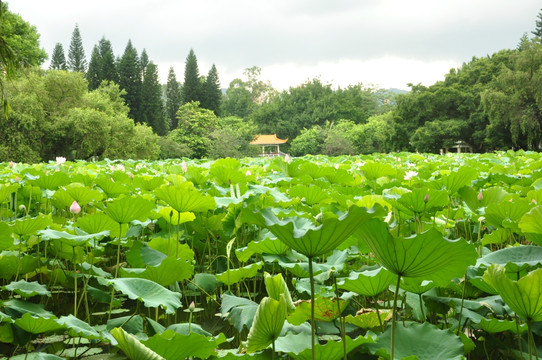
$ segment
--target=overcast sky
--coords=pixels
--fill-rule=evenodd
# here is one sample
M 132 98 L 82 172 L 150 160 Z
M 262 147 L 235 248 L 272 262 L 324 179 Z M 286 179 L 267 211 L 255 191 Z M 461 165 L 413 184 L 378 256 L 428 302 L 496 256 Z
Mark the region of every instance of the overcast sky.
M 217 66 L 222 87 L 226 87 L 235 78 L 243 78 L 243 69 L 255 66 L 262 68 L 262 80 L 269 80 L 276 89 L 287 89 L 319 76 L 323 82 L 343 87 L 360 83 L 386 88 L 408 89 L 407 83 L 430 85 L 442 79 L 449 70 L 471 60 L 473 56 L 483 57 L 503 49 L 515 48 L 523 34 L 534 30 L 537 15 L 542 7 L 540 0 L 252 0 L 102 0 L 86 1 L 64 0 L 8 0 L 9 9 L 36 27 L 41 36 L 41 45 L 50 55 L 56 43 L 61 43 L 67 55 L 73 29 L 78 23 L 88 62 L 94 45 L 103 37 L 111 41 L 116 56 L 122 55 L 129 38 L 139 54 L 145 48 L 150 59 L 158 65 L 161 83 L 166 83 L 169 66 L 173 66 L 178 80 L 183 81 L 185 60 L 190 49 L 194 49 L 201 74 L 206 75 L 213 63 Z

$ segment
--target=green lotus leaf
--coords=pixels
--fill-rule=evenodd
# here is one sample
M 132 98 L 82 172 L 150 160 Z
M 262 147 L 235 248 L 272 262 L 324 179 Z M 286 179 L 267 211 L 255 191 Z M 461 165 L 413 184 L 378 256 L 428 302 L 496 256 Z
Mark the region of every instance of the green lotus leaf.
M 20 280 L 16 282 L 11 282 L 10 284 L 3 286 L 3 290 L 12 291 L 23 297 L 31 297 L 37 295 L 47 296 L 51 296 L 51 294 L 44 285 L 40 284 L 36 281 L 32 282 L 28 282 L 24 280 Z
M 305 161 L 299 164 L 299 174 L 295 175 L 297 178 L 303 175 L 307 175 L 314 179 L 325 178 L 331 174 L 336 170 L 330 166 L 320 164 L 316 164 L 310 161 Z
M 266 262 L 276 262 L 283 268 L 287 269 L 297 277 L 304 278 L 309 278 L 309 266 L 308 259 L 303 255 L 298 253 L 294 253 L 287 256 L 273 255 L 264 255 L 263 257 Z M 330 272 L 331 270 L 340 271 L 342 270 L 348 257 L 348 252 L 346 251 L 335 250 L 332 255 L 328 256 L 324 263 L 313 263 L 313 274 L 316 275 L 325 272 Z
M 364 309 L 361 313 L 356 314 L 355 316 L 349 315 L 345 317 L 345 322 L 351 324 L 363 329 L 368 329 L 375 328 L 380 326 L 380 321 L 385 322 L 391 320 L 392 314 L 392 310 L 380 310 L 368 309 Z M 380 320 L 379 319 L 377 311 L 381 312 L 380 313 Z
M 150 307 L 157 307 L 161 306 L 169 314 L 175 313 L 176 310 L 182 306 L 180 301 L 181 293 L 173 292 L 150 280 L 135 278 L 126 278 L 110 279 L 98 278 L 99 283 L 103 285 L 112 285 L 114 289 L 128 296 L 130 299 L 143 301 L 144 305 Z
M 126 194 L 130 191 L 128 187 L 121 183 L 116 181 L 112 178 L 105 176 L 100 176 L 95 179 L 96 185 L 104 191 L 108 198 L 115 198 L 122 194 Z
M 530 211 L 533 206 L 533 204 L 525 199 L 520 199 L 512 202 L 510 201 L 503 201 L 499 203 L 495 203 L 487 206 L 485 210 L 485 217 L 488 224 L 497 227 L 509 228 L 518 231 L 519 229 L 518 224 L 520 220 L 526 213 Z
M 241 164 L 239 160 L 230 158 L 225 158 L 215 161 L 211 166 L 209 171 L 210 177 L 211 175 L 219 186 L 226 186 L 230 184 L 246 183 L 246 179 L 245 172 L 240 170 Z
M 194 260 L 194 251 L 189 245 L 185 243 L 181 244 L 174 241 L 159 237 L 156 237 L 147 243 L 148 247 L 168 256 L 173 256 L 176 258 L 191 262 Z
M 147 279 L 163 286 L 168 286 L 180 281 L 186 280 L 192 276 L 194 271 L 194 266 L 190 263 L 182 259 L 177 259 L 171 256 L 163 259 L 159 265 L 150 265 L 140 269 L 138 268 L 121 268 L 120 273 L 122 277 Z
M 216 337 L 208 337 L 204 335 L 193 332 L 187 335 L 180 334 L 172 330 L 167 330 L 160 334 L 157 334 L 141 342 L 147 347 L 166 359 L 179 359 L 196 358 L 207 359 L 213 354 L 218 346 L 226 341 L 226 337 L 222 334 Z
M 216 275 L 218 281 L 219 281 L 226 285 L 230 285 L 235 284 L 245 279 L 254 277 L 263 266 L 263 262 L 257 262 L 241 268 L 235 269 L 231 269 L 224 272 Z
M 106 329 L 109 330 L 119 327 L 131 334 L 137 335 L 136 334 L 144 332 L 144 318 L 138 315 L 134 316 L 125 316 L 112 319 L 108 320 L 106 325 Z
M 285 299 L 277 300 L 268 297 L 264 297 L 261 301 L 256 311 L 254 319 L 247 338 L 247 352 L 253 352 L 265 349 L 280 336 L 286 318 L 287 310 L 287 303 Z M 283 293 L 280 297 L 284 297 Z
M 542 265 L 542 247 L 525 245 L 527 246 L 518 246 L 506 248 L 496 251 L 487 254 L 477 260 L 476 267 L 484 266 L 488 267 L 492 264 L 499 264 L 505 266 L 508 271 L 515 272 L 519 272 L 521 268 L 534 267 Z
M 283 278 L 281 273 L 277 274 L 273 276 L 266 272 L 264 274 L 264 282 L 266 286 L 267 292 L 270 297 L 278 301 L 282 300 L 281 299 L 281 294 L 286 302 L 288 312 L 295 310 L 295 308 L 287 285 Z
M 464 346 L 460 338 L 447 330 L 441 330 L 436 326 L 426 322 L 423 324 L 413 323 L 406 327 L 401 324 L 396 328 L 395 349 L 395 359 L 407 359 L 431 360 L 438 359 L 457 360 L 464 359 Z M 385 359 L 390 359 L 391 331 L 391 326 L 384 333 L 379 335 L 377 343 L 367 345 L 371 353 L 381 356 Z M 416 356 L 415 358 L 410 356 Z
M 8 358 L 11 360 L 64 360 L 64 358 L 52 354 L 42 353 L 44 352 L 40 352 L 38 353 L 31 353 L 23 354 L 15 356 Z
M 511 332 L 517 333 L 517 322 L 514 320 L 510 320 L 491 318 L 492 319 L 482 318 L 478 324 L 473 325 L 474 328 L 483 330 L 489 333 L 498 333 L 510 331 Z M 528 330 L 527 324 L 523 323 L 524 324 L 519 325 L 519 332 L 521 333 Z
M 37 231 L 42 230 L 52 224 L 52 219 L 51 215 L 43 215 L 41 214 L 35 217 L 27 217 L 20 219 L 18 219 L 10 223 L 11 229 L 12 232 L 20 237 L 28 235 L 33 235 L 37 233 Z
M 127 253 L 126 251 L 126 258 L 129 264 L 133 267 L 142 268 L 148 265 L 157 266 L 168 256 L 160 251 L 154 249 L 145 244 L 140 241 L 134 241 L 133 245 Z
M 128 333 L 121 328 L 113 328 L 110 332 L 117 342 L 116 346 L 122 350 L 127 357 L 131 360 L 165 360 L 163 357 L 157 354 L 153 351 L 144 345 L 134 336 Z
M 290 249 L 287 245 L 273 236 L 273 238 L 267 237 L 260 241 L 252 241 L 248 243 L 246 247 L 235 250 L 236 256 L 240 261 L 245 262 L 249 260 L 253 254 L 272 254 L 279 255 L 284 254 Z
M 163 177 L 159 176 L 139 175 L 140 176 L 135 176 L 133 180 L 136 187 L 145 191 L 150 192 L 162 185 L 164 184 L 165 180 Z
M 308 347 L 305 347 L 306 342 L 304 341 L 307 337 L 300 334 L 296 335 L 290 333 L 285 336 L 280 338 L 280 342 L 277 340 L 276 350 L 288 353 L 291 358 L 301 360 L 312 360 L 312 353 L 310 339 L 310 335 L 308 335 Z M 324 344 L 319 343 L 315 345 L 315 359 L 320 360 L 340 360 L 344 358 L 344 344 L 340 341 L 329 340 Z M 353 339 L 346 335 L 346 353 L 348 354 L 364 344 L 374 343 L 373 338 L 360 336 Z M 302 346 L 305 349 L 301 350 Z
M 25 255 L 20 257 L 18 253 L 11 251 L 5 251 L 0 254 L 0 278 L 8 280 L 12 278 L 18 274 L 20 276 L 25 275 L 34 271 L 39 268 L 40 264 L 40 260 L 36 256 L 30 255 Z
M 52 172 L 54 173 L 40 175 L 37 177 L 28 178 L 29 183 L 35 186 L 37 186 L 44 190 L 46 189 L 51 190 L 55 190 L 62 186 L 63 186 L 71 182 L 70 177 L 66 173 L 62 172 Z
M 51 198 L 51 202 L 54 207 L 58 209 L 65 209 L 70 207 L 74 200 L 72 196 L 70 196 L 64 189 L 60 189 L 56 191 L 55 192 Z
M 522 216 L 521 220 L 519 222 L 519 227 L 523 233 L 529 233 L 542 234 L 542 206 L 536 206 Z
M 13 193 L 17 191 L 19 187 L 20 187 L 18 183 L 7 183 L 5 184 L 0 184 L 0 203 L 2 203 Z
M 105 212 L 111 219 L 120 224 L 126 224 L 134 220 L 146 220 L 155 206 L 152 202 L 141 197 L 132 197 L 126 196 L 124 197 L 119 197 L 108 203 Z
M 406 291 L 416 294 L 422 294 L 428 291 L 436 286 L 432 281 L 422 280 L 418 278 L 413 278 L 403 277 L 401 280 L 400 288 Z
M 385 223 L 376 219 L 367 222 L 363 229 L 363 239 L 381 264 L 394 274 L 406 277 L 418 277 L 428 280 L 433 280 L 436 284 L 445 286 L 453 277 L 462 277 L 468 266 L 475 263 L 478 255 L 474 246 L 461 239 L 454 241 L 450 241 L 444 238 L 440 232 L 433 228 L 425 232 L 406 238 L 392 236 L 388 231 Z
M 192 323 L 176 323 L 178 324 L 173 324 L 169 326 L 168 326 L 166 330 L 172 330 L 179 334 L 187 336 L 191 333 L 194 333 L 199 334 L 205 336 L 209 338 L 212 337 L 212 334 L 202 328 L 201 325 Z
M 170 186 L 164 185 L 152 191 L 156 197 L 165 202 L 170 206 L 179 212 L 205 212 L 216 208 L 216 203 L 213 197 L 201 193 L 192 187 L 192 188 L 187 185 L 177 186 Z
M 34 334 L 41 334 L 41 333 L 59 330 L 64 328 L 64 325 L 59 324 L 56 317 L 54 316 L 44 318 L 42 317 L 34 316 L 30 313 L 25 313 L 19 318 L 14 321 L 15 324 L 25 331 Z
M 384 177 L 392 178 L 397 175 L 397 171 L 395 168 L 388 164 L 381 162 L 367 161 L 361 168 L 365 176 L 366 177 L 371 180 L 376 180 L 377 178 Z
M 510 229 L 506 228 L 497 228 L 497 229 L 490 233 L 485 234 L 483 237 L 481 242 L 483 246 L 491 244 L 501 244 L 505 242 L 512 236 L 513 236 L 514 231 Z
M 95 189 L 92 189 L 83 185 L 79 183 L 72 183 L 64 187 L 65 191 L 81 206 L 86 205 L 91 202 L 95 203 L 99 202 L 104 198 L 101 192 Z
M 12 230 L 10 226 L 5 222 L 0 222 L 0 251 L 7 250 L 5 249 L 10 249 L 14 244 L 14 239 L 12 236 Z
M 286 203 L 292 201 L 286 194 L 282 192 L 277 188 L 251 184 L 247 184 L 250 192 L 254 194 L 268 194 L 272 198 L 275 203 Z
M 349 275 L 350 276 L 337 283 L 339 288 L 354 292 L 360 295 L 372 297 L 376 296 L 389 287 L 392 283 L 396 282 L 396 275 L 383 268 L 372 270 L 370 270 L 359 272 L 352 271 Z
M 339 305 L 338 306 L 336 297 L 330 298 L 317 295 L 315 299 L 314 310 L 314 317 L 316 321 L 331 322 L 340 316 L 348 304 L 347 300 L 339 299 Z M 299 325 L 311 318 L 311 300 L 300 300 L 296 302 L 296 308 L 294 312 L 288 315 L 287 319 L 290 324 Z
M 311 206 L 318 204 L 322 204 L 331 202 L 332 200 L 329 196 L 328 192 L 324 190 L 317 186 L 308 186 L 299 184 L 290 188 L 288 193 L 289 197 L 302 199 L 303 202 Z
M 231 319 L 233 324 L 237 331 L 241 332 L 245 327 L 250 330 L 258 305 L 256 302 L 243 298 L 227 294 L 223 294 L 221 298 L 221 316 Z
M 466 166 L 462 166 L 456 171 L 452 171 L 438 179 L 437 182 L 441 187 L 447 191 L 449 195 L 454 195 L 459 189 L 463 187 L 471 184 L 474 179 L 478 176 L 478 171 L 471 167 Z
M 180 213 L 173 208 L 168 206 L 169 207 L 164 207 L 160 208 L 159 213 L 168 223 L 176 226 L 187 222 L 194 221 L 195 217 L 194 213 L 190 212 L 184 212 Z
M 507 277 L 505 267 L 497 264 L 492 264 L 485 272 L 483 278 L 487 282 L 495 289 L 509 307 L 521 318 L 525 321 L 531 321 L 533 322 L 542 321 L 542 268 L 532 271 L 528 274 L 517 281 L 513 281 Z
M 319 256 L 327 253 L 336 248 L 345 240 L 361 227 L 370 219 L 380 214 L 380 210 L 360 208 L 356 206 L 352 206 L 347 213 L 338 218 L 330 217 L 324 219 L 321 225 L 315 226 L 312 219 L 297 217 L 280 220 L 269 209 L 265 209 L 260 212 L 266 227 L 280 240 L 293 249 L 309 257 Z
M 50 229 L 38 231 L 44 240 L 50 240 L 59 239 L 66 244 L 73 247 L 87 244 L 91 240 L 99 241 L 106 236 L 109 236 L 109 231 L 106 230 L 98 233 L 93 234 L 81 235 L 76 235 L 72 234 L 62 231 L 58 231 Z
M 506 190 L 501 187 L 492 187 L 480 190 L 475 189 L 471 187 L 462 187 L 458 192 L 461 198 L 467 205 L 472 211 L 476 211 L 481 208 L 483 208 L 491 204 L 498 203 L 504 201 L 505 199 L 509 198 L 510 194 Z M 480 196 L 479 194 L 483 194 Z
M 429 212 L 436 208 L 441 208 L 447 205 L 449 201 L 448 193 L 444 190 L 439 190 L 424 188 L 417 188 L 404 194 L 395 202 L 397 208 L 401 211 L 411 215 L 415 213 L 419 214 L 426 211 Z
M 189 288 L 193 290 L 202 290 L 208 293 L 211 293 L 215 291 L 219 283 L 217 279 L 215 274 L 205 273 L 196 273 L 193 280 L 194 284 L 189 284 Z
M 124 224 L 120 227 L 118 223 L 114 221 L 111 217 L 102 212 L 98 212 L 93 214 L 86 214 L 83 216 L 78 218 L 76 222 L 76 226 L 80 229 L 89 234 L 99 233 L 103 231 L 109 231 L 110 237 L 115 238 L 125 235 L 128 229 L 127 224 Z M 120 233 L 122 227 L 122 234 L 118 234 Z
M 65 326 L 67 329 L 68 334 L 74 337 L 80 336 L 89 339 L 101 339 L 101 336 L 95 328 L 91 326 L 87 323 L 81 320 L 70 314 L 67 316 L 63 316 L 56 320 L 58 324 Z

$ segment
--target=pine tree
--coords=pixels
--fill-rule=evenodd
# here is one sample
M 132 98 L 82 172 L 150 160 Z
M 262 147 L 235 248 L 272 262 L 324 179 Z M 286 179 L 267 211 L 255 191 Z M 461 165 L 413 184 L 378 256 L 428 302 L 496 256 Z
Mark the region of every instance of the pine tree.
M 533 34 L 540 39 L 542 39 L 542 9 L 538 14 L 536 22 L 536 27 L 535 31 L 532 31 L 532 35 Z
M 105 80 L 112 81 L 118 83 L 118 75 L 116 66 L 115 59 L 112 47 L 111 42 L 103 37 L 99 42 L 98 47 L 100 53 L 101 61 L 101 81 Z
M 147 53 L 145 49 L 143 49 L 143 50 L 140 57 L 140 68 L 142 80 L 144 77 L 146 68 L 149 63 L 149 58 Z
M 159 81 L 158 74 L 158 68 L 153 62 L 149 62 L 146 67 L 142 88 L 142 104 L 141 109 L 143 122 L 147 123 L 158 135 L 165 135 L 168 129 L 167 125 L 162 96 L 162 88 Z
M 68 66 L 69 70 L 73 71 L 77 71 L 85 73 L 87 64 L 84 51 L 83 44 L 81 36 L 78 25 L 76 24 L 72 34 L 72 36 L 68 56 Z
M 86 75 L 86 79 L 88 80 L 88 86 L 90 91 L 94 90 L 98 88 L 102 80 L 102 60 L 98 48 L 95 44 L 93 50 Z
M 64 52 L 63 47 L 61 43 L 57 43 L 54 48 L 52 53 L 51 60 L 50 69 L 57 70 L 67 70 L 67 66 Z
M 166 103 L 167 117 L 169 121 L 169 125 L 170 129 L 177 129 L 177 120 L 176 115 L 179 108 L 181 104 L 181 96 L 180 85 L 176 78 L 176 75 L 174 71 L 173 67 L 170 67 L 168 74 L 166 89 Z
M 199 71 L 197 63 L 197 58 L 192 48 L 187 57 L 186 61 L 184 77 L 184 83 L 181 90 L 182 96 L 182 104 L 187 103 L 193 101 L 200 101 L 201 99 L 200 92 L 201 94 L 201 84 L 199 75 Z
M 120 60 L 118 65 L 119 77 L 119 86 L 126 91 L 125 100 L 130 110 L 128 115 L 135 121 L 141 123 L 142 119 L 140 110 L 141 104 L 141 85 L 142 85 L 140 68 L 138 55 L 130 40 L 129 40 L 123 55 Z
M 221 105 L 222 96 L 222 92 L 220 86 L 220 82 L 218 77 L 218 73 L 215 65 L 213 64 L 209 72 L 205 82 L 204 87 L 202 99 L 202 107 L 211 110 L 218 116 Z

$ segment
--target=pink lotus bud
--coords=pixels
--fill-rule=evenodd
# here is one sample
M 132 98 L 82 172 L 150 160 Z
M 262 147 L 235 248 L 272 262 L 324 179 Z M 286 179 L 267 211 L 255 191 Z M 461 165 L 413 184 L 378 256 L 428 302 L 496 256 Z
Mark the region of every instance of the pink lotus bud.
M 247 175 L 247 177 L 252 175 L 250 170 L 247 170 L 245 174 L 246 177 Z
M 195 310 L 195 305 L 194 301 L 192 301 L 189 306 L 189 311 L 192 312 Z
M 75 201 L 71 204 L 69 211 L 73 214 L 77 214 L 80 213 L 81 209 L 80 205 Z
M 56 157 L 56 163 L 60 165 L 61 164 L 65 163 L 66 162 L 66 158 L 64 157 Z
M 335 169 L 339 169 L 339 164 L 336 164 L 334 165 Z
M 185 173 L 187 172 L 187 165 L 185 161 L 183 160 L 181 164 L 182 171 Z
M 483 195 L 481 191 L 480 191 L 477 196 L 478 201 L 479 201 L 483 200 Z
M 533 198 L 531 202 L 534 204 L 537 204 L 537 200 Z
M 429 195 L 427 194 L 425 194 L 424 198 L 424 202 L 427 204 L 429 200 Z
M 290 163 L 290 158 L 289 154 L 286 154 L 284 158 L 285 162 Z
M 15 163 L 12 161 L 10 161 L 8 166 L 11 167 L 15 167 Z

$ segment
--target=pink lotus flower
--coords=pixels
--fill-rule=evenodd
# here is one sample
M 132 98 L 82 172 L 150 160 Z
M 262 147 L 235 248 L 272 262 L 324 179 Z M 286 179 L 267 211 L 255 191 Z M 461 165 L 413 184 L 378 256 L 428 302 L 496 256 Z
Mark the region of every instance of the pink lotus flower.
M 247 170 L 245 174 L 246 177 L 247 175 L 247 177 L 252 175 L 250 170 Z
M 64 157 L 56 157 L 56 163 L 60 165 L 61 164 L 65 163 L 66 162 L 66 158 Z
M 16 164 L 12 161 L 10 161 L 8 165 L 10 167 L 15 167 Z
M 71 204 L 70 209 L 69 209 L 72 214 L 79 214 L 81 210 L 81 208 L 79 204 L 75 201 Z
M 483 200 L 483 196 L 482 191 L 480 191 L 477 196 L 477 200 L 479 201 Z
M 416 171 L 412 171 L 410 170 L 405 173 L 404 179 L 405 181 L 409 181 L 414 177 L 418 175 L 418 172 Z
M 181 164 L 182 171 L 185 173 L 187 172 L 187 165 L 185 161 L 183 160 Z
M 290 158 L 289 154 L 286 154 L 284 158 L 285 162 L 290 163 Z

